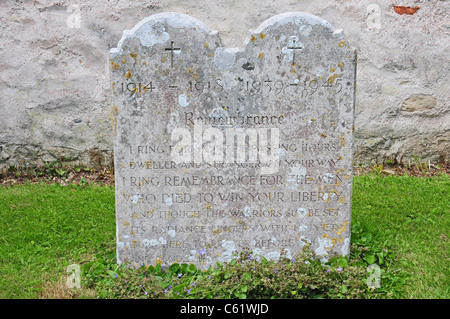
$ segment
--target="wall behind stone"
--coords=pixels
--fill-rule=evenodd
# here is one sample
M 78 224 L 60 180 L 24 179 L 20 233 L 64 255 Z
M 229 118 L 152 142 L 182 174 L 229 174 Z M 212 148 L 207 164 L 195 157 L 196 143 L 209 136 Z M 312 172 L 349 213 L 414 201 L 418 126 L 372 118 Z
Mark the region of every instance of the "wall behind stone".
M 415 156 L 434 162 L 449 158 L 450 122 L 449 91 L 450 1 L 431 0 L 427 1 L 390 1 L 264 0 L 208 1 L 204 3 L 190 0 L 144 1 L 107 0 L 91 1 L 63 0 L 1 0 L 0 5 L 1 27 L 0 68 L 0 168 L 8 165 L 61 160 L 74 164 L 109 165 L 112 161 L 112 114 L 109 91 L 109 49 L 116 47 L 124 30 L 129 30 L 142 19 L 150 15 L 167 11 L 175 11 L 191 15 L 219 32 L 227 47 L 241 47 L 248 35 L 248 30 L 256 28 L 265 20 L 274 15 L 290 11 L 304 11 L 320 16 L 337 28 L 343 29 L 347 41 L 358 50 L 355 138 L 355 162 L 381 160 L 391 157 L 410 159 Z

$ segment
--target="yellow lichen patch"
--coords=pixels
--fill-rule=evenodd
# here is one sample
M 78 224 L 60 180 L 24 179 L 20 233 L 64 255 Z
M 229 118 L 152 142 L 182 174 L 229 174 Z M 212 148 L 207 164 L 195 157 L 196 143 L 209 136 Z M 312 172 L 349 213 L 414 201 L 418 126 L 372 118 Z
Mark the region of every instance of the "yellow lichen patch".
M 126 58 L 124 57 L 121 62 L 123 64 L 127 63 L 126 62 Z
M 162 64 L 163 63 L 167 60 L 163 57 L 161 59 Z
M 212 233 L 216 235 L 222 232 L 221 231 L 220 229 L 215 229 L 217 230 L 213 230 Z
M 297 71 L 295 69 L 291 69 L 291 73 L 295 74 Z
M 191 75 L 194 79 L 194 80 L 198 81 L 199 77 L 199 74 L 198 73 L 194 73 L 193 67 L 191 66 L 190 65 L 187 69 L 187 73 Z
M 319 135 L 323 138 L 326 138 L 328 136 L 322 133 Z
M 129 71 L 127 71 L 124 76 L 128 79 L 130 79 L 132 77 L 132 73 Z
M 344 47 L 346 43 L 346 41 L 341 41 L 338 45 L 338 47 Z
M 252 35 L 251 40 L 253 43 L 256 39 L 256 37 L 254 36 L 253 37 Z
M 337 76 L 337 74 L 333 74 L 335 75 L 331 76 L 328 78 L 328 82 L 330 85 L 333 84 Z
M 205 206 L 205 209 L 209 210 L 209 208 L 210 210 L 212 206 L 213 205 L 209 204 Z
M 338 67 L 342 68 L 344 64 L 343 63 L 339 63 L 338 66 Z
M 328 234 L 324 234 L 323 236 L 324 238 L 328 238 L 330 236 Z
M 263 58 L 263 54 L 261 53 L 259 53 L 258 57 L 259 59 Z
M 119 110 L 118 111 L 118 107 L 116 106 L 111 106 L 111 110 L 113 115 L 117 115 Z
M 262 33 L 258 36 L 262 39 L 266 38 L 265 37 L 265 34 L 263 33 Z
M 331 72 L 335 72 L 335 68 L 331 68 L 330 70 Z
M 206 42 L 203 46 L 204 48 L 208 48 L 209 46 L 208 42 L 207 44 Z
M 135 53 L 130 53 L 130 56 L 134 58 L 138 57 L 137 56 L 137 54 Z
M 121 68 L 122 67 L 118 64 L 116 64 L 112 61 L 109 62 L 112 64 L 112 69 L 115 70 L 120 70 Z

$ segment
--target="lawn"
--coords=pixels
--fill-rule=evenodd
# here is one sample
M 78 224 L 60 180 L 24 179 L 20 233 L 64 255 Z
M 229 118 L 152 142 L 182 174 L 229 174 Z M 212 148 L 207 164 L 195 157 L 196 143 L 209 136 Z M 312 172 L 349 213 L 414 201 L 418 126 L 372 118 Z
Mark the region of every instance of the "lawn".
M 48 281 L 57 282 L 71 263 L 78 263 L 88 258 L 92 255 L 106 249 L 115 242 L 114 188 L 110 186 L 62 186 L 56 183 L 52 184 L 26 184 L 0 188 L 0 225 L 0 276 L 0 298 L 37 298 L 43 287 Z
M 84 264 L 97 259 L 99 255 L 114 251 L 115 239 L 114 187 L 96 184 L 63 186 L 57 183 L 25 183 L 11 186 L 0 186 L 0 298 L 67 298 L 71 296 L 64 287 L 67 267 L 72 264 Z M 388 295 L 392 298 L 427 298 L 446 299 L 450 297 L 449 250 L 450 208 L 450 176 L 444 174 L 432 177 L 394 176 L 385 176 L 377 174 L 354 176 L 352 223 L 364 235 L 352 237 L 352 242 L 362 246 L 366 240 L 368 245 L 379 246 L 377 251 L 388 250 L 390 258 L 386 266 L 391 273 L 403 272 L 409 275 L 406 284 L 397 284 L 395 293 Z M 84 297 L 95 297 L 95 292 L 91 289 Z M 376 261 L 382 263 L 383 255 L 378 254 Z M 393 275 L 390 285 L 396 280 Z
M 450 224 L 450 179 L 448 175 L 432 178 L 401 176 L 382 176 L 366 175 L 354 177 L 354 191 L 352 207 L 352 220 L 360 222 L 369 232 L 380 235 L 380 241 L 387 243 L 404 262 L 399 266 L 411 275 L 410 282 L 405 288 L 404 298 L 450 298 L 449 250 Z

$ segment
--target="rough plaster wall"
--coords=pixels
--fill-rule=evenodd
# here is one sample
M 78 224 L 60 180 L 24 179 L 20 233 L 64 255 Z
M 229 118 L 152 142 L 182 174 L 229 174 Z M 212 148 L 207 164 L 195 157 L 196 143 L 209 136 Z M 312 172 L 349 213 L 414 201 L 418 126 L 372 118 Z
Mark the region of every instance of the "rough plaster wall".
M 388 1 L 264 0 L 209 1 L 205 2 L 186 0 L 148 1 L 102 0 L 96 1 L 58 0 L 0 0 L 1 32 L 0 65 L 0 166 L 62 159 L 72 164 L 108 165 L 112 158 L 112 128 L 109 89 L 109 49 L 116 46 L 124 30 L 129 30 L 143 18 L 159 12 L 175 11 L 191 15 L 220 32 L 224 43 L 230 47 L 240 47 L 249 31 L 273 15 L 291 11 L 304 11 L 320 16 L 337 28 L 343 29 L 349 43 L 358 50 L 355 138 L 355 161 L 381 160 L 389 156 L 409 158 L 416 156 L 435 162 L 441 157 L 449 158 L 450 123 L 449 90 L 450 2 L 435 0 L 426 1 L 408 0 Z M 412 14 L 398 14 L 393 6 L 421 7 Z

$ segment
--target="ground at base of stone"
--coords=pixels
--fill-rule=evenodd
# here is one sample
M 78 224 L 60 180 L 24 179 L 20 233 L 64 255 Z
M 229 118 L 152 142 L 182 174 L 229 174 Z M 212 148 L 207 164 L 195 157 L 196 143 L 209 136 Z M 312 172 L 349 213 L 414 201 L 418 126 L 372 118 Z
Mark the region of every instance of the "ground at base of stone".
M 0 185 L 6 186 L 11 185 L 29 183 L 58 183 L 64 186 L 72 184 L 81 185 L 97 184 L 100 185 L 114 185 L 114 171 L 110 168 L 106 168 L 99 170 L 88 168 L 83 169 L 65 168 L 65 173 L 61 176 L 46 172 L 38 168 L 33 171 L 20 169 L 0 172 Z M 446 163 L 442 163 L 439 165 L 425 165 L 421 167 L 416 165 L 409 167 L 402 165 L 386 165 L 380 164 L 361 166 L 362 165 L 354 166 L 353 171 L 354 175 L 363 175 L 372 173 L 384 175 L 398 176 L 402 176 L 406 174 L 413 176 L 430 177 L 442 174 L 450 174 L 450 164 Z

